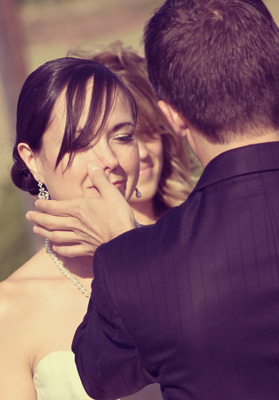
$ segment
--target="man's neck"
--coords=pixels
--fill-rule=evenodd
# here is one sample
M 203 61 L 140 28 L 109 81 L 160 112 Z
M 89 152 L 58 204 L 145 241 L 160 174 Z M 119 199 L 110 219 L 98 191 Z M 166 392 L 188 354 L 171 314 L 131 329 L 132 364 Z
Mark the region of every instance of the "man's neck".
M 279 141 L 279 132 L 272 131 L 260 136 L 256 137 L 244 137 L 239 140 L 236 140 L 229 143 L 223 144 L 215 144 L 211 143 L 203 136 L 199 134 L 195 135 L 195 152 L 197 157 L 203 166 L 204 167 L 213 159 L 222 153 L 226 151 L 250 145 L 271 142 Z

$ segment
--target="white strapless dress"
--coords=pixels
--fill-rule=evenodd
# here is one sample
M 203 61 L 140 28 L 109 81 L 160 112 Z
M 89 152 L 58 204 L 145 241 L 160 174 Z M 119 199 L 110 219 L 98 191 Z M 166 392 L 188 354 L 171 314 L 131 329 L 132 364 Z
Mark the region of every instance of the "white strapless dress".
M 74 358 L 74 354 L 70 351 L 55 351 L 44 357 L 37 365 L 33 378 L 34 385 L 37 393 L 37 400 L 91 400 L 92 398 L 87 395 L 83 387 L 79 376 L 77 370 Z M 159 385 L 155 384 L 156 385 L 150 385 L 139 392 L 133 395 L 121 399 L 124 400 L 162 400 Z
M 93 399 L 87 395 L 83 387 L 77 371 L 74 359 L 74 354 L 70 351 L 57 351 L 49 354 L 42 359 L 38 364 L 34 373 L 33 380 L 36 390 L 38 400 L 89 400 Z

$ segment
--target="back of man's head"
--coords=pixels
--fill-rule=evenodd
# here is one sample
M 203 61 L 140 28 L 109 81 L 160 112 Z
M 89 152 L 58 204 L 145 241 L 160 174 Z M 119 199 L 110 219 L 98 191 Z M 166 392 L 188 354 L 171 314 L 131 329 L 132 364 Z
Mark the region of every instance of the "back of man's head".
M 279 31 L 268 10 L 261 0 L 167 0 L 165 4 L 155 13 L 145 28 L 145 49 L 150 79 L 158 98 L 167 102 L 212 143 L 227 143 L 240 135 L 261 135 L 264 130 L 279 130 Z

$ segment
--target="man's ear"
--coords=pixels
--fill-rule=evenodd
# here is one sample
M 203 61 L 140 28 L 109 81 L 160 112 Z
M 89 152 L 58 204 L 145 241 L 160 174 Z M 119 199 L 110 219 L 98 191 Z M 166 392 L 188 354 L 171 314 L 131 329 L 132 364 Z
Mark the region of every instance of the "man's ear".
M 158 101 L 158 106 L 165 116 L 173 129 L 177 135 L 182 136 L 187 136 L 188 131 L 189 127 L 187 121 L 169 104 L 162 100 Z
M 33 176 L 35 180 L 38 180 L 38 177 L 42 177 L 38 166 L 37 159 L 34 152 L 33 152 L 28 144 L 24 143 L 19 143 L 17 147 L 19 155 L 25 163 L 27 167 Z

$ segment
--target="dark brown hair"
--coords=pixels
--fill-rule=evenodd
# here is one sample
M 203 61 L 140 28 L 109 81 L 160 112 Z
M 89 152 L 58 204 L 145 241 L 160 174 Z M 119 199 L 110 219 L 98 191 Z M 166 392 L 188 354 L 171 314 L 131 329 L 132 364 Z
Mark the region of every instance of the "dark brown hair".
M 261 135 L 264 129 L 279 129 L 279 31 L 268 10 L 261 0 L 167 0 L 149 21 L 145 29 L 145 51 L 149 76 L 157 97 L 169 103 L 190 123 L 213 143 L 226 143 L 238 135 L 246 134 Z
M 136 106 L 132 95 L 119 78 L 102 65 L 94 61 L 69 57 L 66 57 L 47 62 L 29 75 L 23 86 L 18 100 L 17 113 L 16 139 L 13 151 L 14 164 L 11 171 L 11 176 L 15 185 L 23 190 L 28 191 L 32 194 L 38 194 L 38 184 L 19 155 L 17 147 L 20 142 L 27 143 L 33 151 L 40 151 L 43 134 L 51 123 L 53 109 L 59 96 L 65 88 L 66 92 L 66 103 L 67 111 L 64 135 L 59 153 L 56 162 L 56 167 L 66 153 L 70 153 L 70 161 L 75 152 L 85 149 L 102 131 L 106 123 L 117 95 L 121 92 L 128 100 L 133 116 L 136 122 Z M 86 96 L 87 84 L 90 79 L 93 83 L 93 87 L 90 108 L 86 123 L 77 136 L 78 125 L 83 111 Z

